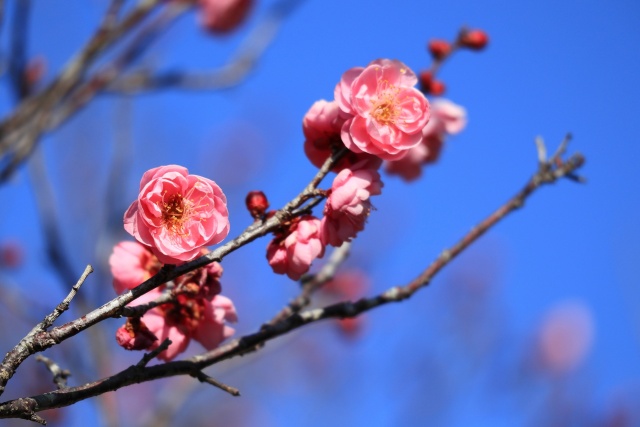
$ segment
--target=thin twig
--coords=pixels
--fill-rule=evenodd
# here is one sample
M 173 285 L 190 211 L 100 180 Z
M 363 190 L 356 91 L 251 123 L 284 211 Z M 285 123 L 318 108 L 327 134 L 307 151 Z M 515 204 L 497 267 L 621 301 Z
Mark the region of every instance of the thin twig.
M 172 88 L 195 91 L 228 89 L 239 84 L 256 66 L 259 60 L 273 41 L 284 21 L 303 0 L 280 0 L 271 7 L 263 19 L 249 34 L 242 43 L 230 61 L 219 69 L 197 73 L 193 72 L 171 71 L 156 73 L 147 69 L 140 69 L 121 77 L 108 87 L 108 92 L 126 94 L 137 94 L 142 92 Z
M 68 309 L 70 303 L 88 276 L 94 269 L 88 264 L 83 273 L 77 282 L 73 287 L 65 299 L 55 308 L 53 312 L 48 315 L 37 325 L 5 356 L 5 360 L 24 354 L 32 354 L 32 343 L 39 333 L 45 333 L 48 329 L 62 313 Z M 5 385 L 13 375 L 17 366 L 13 368 L 8 368 L 3 364 L 0 368 L 0 383 Z M 4 392 L 4 385 L 0 390 Z
M 67 388 L 67 377 L 71 376 L 71 372 L 62 368 L 52 360 L 42 355 L 38 355 L 35 359 L 40 362 L 44 363 L 53 376 L 53 381 L 56 385 L 58 389 L 63 389 Z
M 149 362 L 155 358 L 161 353 L 167 349 L 173 342 L 167 337 L 160 345 L 149 353 L 145 353 L 143 357 L 135 366 L 139 368 L 144 368 Z
M 215 379 L 205 374 L 201 371 L 197 371 L 199 372 L 191 375 L 196 378 L 201 382 L 207 383 L 216 387 L 234 396 L 240 396 L 240 391 L 236 388 L 227 385 L 222 383 Z

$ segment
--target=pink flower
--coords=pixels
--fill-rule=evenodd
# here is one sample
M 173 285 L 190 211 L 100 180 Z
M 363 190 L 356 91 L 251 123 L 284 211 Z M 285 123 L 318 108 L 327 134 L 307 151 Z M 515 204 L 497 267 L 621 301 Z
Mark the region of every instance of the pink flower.
M 299 280 L 301 276 L 308 271 L 313 260 L 317 258 L 321 258 L 324 254 L 324 245 L 322 242 L 320 232 L 320 220 L 308 215 L 293 221 L 286 233 L 278 236 L 271 241 L 267 248 L 267 259 L 274 272 L 278 274 L 285 274 L 293 280 Z
M 244 21 L 253 5 L 253 0 L 199 0 L 199 4 L 201 9 L 200 20 L 204 28 L 213 33 L 226 33 L 232 31 Z
M 421 176 L 423 166 L 437 161 L 439 157 L 447 134 L 451 135 L 456 134 L 462 131 L 466 125 L 467 120 L 466 115 L 466 110 L 462 107 L 444 99 L 435 100 L 431 105 L 431 118 L 422 131 L 422 140 L 420 144 L 415 147 L 411 148 L 406 156 L 399 160 L 387 162 L 385 171 L 390 174 L 395 174 L 400 176 L 406 181 L 411 181 L 416 179 Z
M 418 80 L 415 74 L 402 62 L 395 60 L 380 59 L 373 62 L 365 68 L 354 68 L 345 72 L 335 89 L 335 98 L 343 112 L 354 115 L 342 125 L 341 138 L 347 148 L 357 153 L 364 152 L 375 155 L 386 160 L 396 160 L 402 158 L 408 150 L 420 143 L 422 130 L 429 120 L 429 103 L 422 93 L 414 87 Z
M 147 247 L 142 245 L 137 242 L 124 241 L 117 244 L 114 248 L 109 260 L 112 274 L 114 278 L 113 283 L 114 288 L 117 294 L 121 294 L 130 289 L 134 288 L 154 275 L 158 272 L 161 266 L 158 260 Z
M 337 247 L 356 236 L 359 231 L 363 230 L 367 218 L 372 208 L 369 196 L 381 194 L 382 184 L 378 170 L 367 168 L 358 168 L 357 164 L 353 169 L 345 169 L 338 174 L 333 182 L 330 194 L 326 201 L 321 228 L 324 242 Z
M 162 265 L 154 255 L 143 245 L 137 242 L 124 241 L 117 244 L 109 260 L 113 277 L 113 286 L 118 295 L 136 287 L 157 273 Z M 197 290 L 206 296 L 211 297 L 219 293 L 221 289 L 220 280 L 223 270 L 220 264 L 215 261 L 203 267 L 180 276 L 173 281 L 176 287 L 189 287 Z M 201 255 L 205 255 L 208 251 L 201 248 Z
M 227 322 L 237 322 L 237 315 L 232 301 L 224 296 L 218 295 L 208 298 L 200 293 L 194 294 L 182 293 L 177 296 L 175 301 L 158 306 L 148 311 L 141 319 L 151 333 L 158 338 L 146 349 L 151 350 L 157 348 L 167 337 L 173 342 L 166 350 L 159 354 L 158 359 L 169 361 L 187 349 L 191 339 L 198 341 L 208 350 L 215 348 L 223 341 L 234 334 L 234 329 L 224 323 Z M 135 305 L 146 304 L 156 299 L 162 295 L 162 291 L 156 289 L 135 300 Z
M 142 176 L 138 199 L 131 204 L 124 217 L 124 228 L 141 243 L 149 247 L 162 263 L 174 264 L 191 260 L 198 256 L 202 247 L 218 243 L 226 237 L 229 231 L 229 224 L 226 197 L 214 181 L 195 175 L 189 175 L 186 168 L 175 165 L 156 167 L 148 171 Z
M 344 147 L 341 137 L 341 128 L 345 121 L 351 117 L 349 114 L 342 112 L 336 101 L 328 102 L 323 99 L 314 103 L 303 119 L 303 132 L 305 136 L 304 150 L 311 163 L 320 168 L 323 164 L 331 155 L 333 151 Z M 332 170 L 336 173 L 345 168 L 364 160 L 370 160 L 373 169 L 381 166 L 381 160 L 374 156 L 364 153 L 356 153 L 349 151 L 341 159 Z

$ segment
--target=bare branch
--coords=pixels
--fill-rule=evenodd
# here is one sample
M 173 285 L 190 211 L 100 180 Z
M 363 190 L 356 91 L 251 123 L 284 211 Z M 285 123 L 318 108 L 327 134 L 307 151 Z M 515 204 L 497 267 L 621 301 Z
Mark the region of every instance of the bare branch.
M 139 368 L 144 368 L 149 362 L 155 358 L 164 351 L 172 344 L 171 340 L 167 338 L 156 348 L 149 353 L 145 353 L 143 357 L 135 366 Z
M 249 34 L 229 62 L 219 69 L 197 73 L 178 71 L 169 71 L 157 73 L 147 69 L 140 69 L 120 78 L 108 87 L 108 91 L 113 93 L 134 94 L 149 91 L 173 88 L 185 90 L 215 90 L 226 89 L 238 85 L 256 67 L 257 63 L 276 36 L 285 19 L 292 13 L 303 0 L 281 0 L 273 5 L 262 20 Z
M 201 371 L 197 371 L 199 372 L 191 375 L 197 378 L 201 382 L 208 383 L 234 396 L 240 396 L 240 391 L 233 387 L 224 384 L 205 374 Z
M 36 356 L 36 360 L 45 364 L 48 369 L 53 375 L 53 381 L 56 385 L 58 389 L 63 389 L 68 387 L 66 381 L 69 376 L 71 376 L 71 372 L 68 370 L 64 370 L 56 363 L 50 359 L 41 355 Z

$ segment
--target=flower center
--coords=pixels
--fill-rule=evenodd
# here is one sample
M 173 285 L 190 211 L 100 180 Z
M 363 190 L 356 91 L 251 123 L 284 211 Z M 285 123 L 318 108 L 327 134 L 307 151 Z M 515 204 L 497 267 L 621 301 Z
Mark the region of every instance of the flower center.
M 176 194 L 161 202 L 162 218 L 162 225 L 171 233 L 177 235 L 185 235 L 185 224 L 191 215 L 191 208 L 189 200 L 184 198 L 181 194 Z
M 401 112 L 401 108 L 397 99 L 397 94 L 398 90 L 393 86 L 389 86 L 381 91 L 379 95 L 376 99 L 372 99 L 372 103 L 371 116 L 378 122 L 384 125 L 394 124 Z
M 158 307 L 163 314 L 168 323 L 177 327 L 185 333 L 192 332 L 196 330 L 204 316 L 205 306 L 204 301 L 199 297 L 195 297 L 183 294 L 179 294 L 174 302 L 164 304 Z

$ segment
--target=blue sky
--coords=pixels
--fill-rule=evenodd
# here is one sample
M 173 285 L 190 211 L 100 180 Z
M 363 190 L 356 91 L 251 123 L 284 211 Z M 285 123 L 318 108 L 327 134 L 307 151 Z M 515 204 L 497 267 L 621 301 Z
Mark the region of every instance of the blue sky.
M 553 149 L 568 131 L 575 135 L 570 149 L 586 154 L 585 185 L 561 182 L 534 195 L 522 210 L 509 217 L 433 282 L 433 287 L 396 307 L 386 307 L 367 315 L 366 331 L 356 342 L 344 342 L 328 324 L 313 327 L 245 362 L 211 371 L 245 391 L 242 404 L 209 388 L 198 394 L 223 414 L 238 406 L 266 425 L 326 425 L 331 422 L 376 426 L 399 425 L 416 395 L 441 396 L 447 409 L 428 411 L 405 421 L 410 426 L 427 416 L 438 425 L 523 425 L 533 419 L 514 402 L 485 403 L 485 379 L 497 377 L 493 365 L 522 351 L 544 312 L 561 301 L 578 300 L 592 310 L 596 339 L 588 358 L 570 384 L 588 383 L 589 394 L 583 398 L 599 415 L 607 412 L 616 396 L 637 392 L 640 375 L 640 289 L 640 197 L 638 185 L 640 87 L 637 83 L 640 5 L 632 1 L 487 1 L 408 2 L 307 0 L 291 15 L 258 66 L 242 86 L 228 91 L 203 93 L 168 91 L 127 100 L 104 96 L 45 140 L 45 150 L 63 219 L 64 242 L 79 272 L 86 263 L 105 265 L 105 254 L 95 250 L 94 230 L 105 218 L 100 206 L 119 111 L 127 107 L 132 115 L 132 162 L 121 191 L 123 210 L 134 198 L 141 173 L 160 164 L 177 163 L 216 181 L 228 195 L 233 236 L 251 221 L 243 206 L 247 190 L 264 190 L 275 208 L 298 193 L 315 172 L 302 150 L 301 118 L 316 99 L 332 99 L 334 86 L 345 70 L 383 57 L 400 59 L 416 71 L 429 66 L 425 45 L 429 38 L 453 38 L 461 24 L 484 29 L 490 34 L 490 46 L 482 53 L 462 52 L 446 63 L 441 75 L 448 86 L 446 97 L 468 109 L 468 129 L 448 141 L 440 162 L 427 170 L 422 180 L 408 184 L 389 176 L 364 233 L 356 241 L 349 266 L 365 269 L 372 278 L 371 294 L 410 280 L 439 253 L 516 192 L 536 168 L 535 136 L 542 135 Z M 470 362 L 442 342 L 438 327 L 452 320 L 434 301 L 442 301 L 457 272 L 477 268 L 491 279 L 492 303 L 507 322 L 504 354 L 498 351 L 465 382 L 458 378 Z M 238 333 L 253 331 L 295 294 L 295 283 L 271 273 L 263 257 L 267 239 L 232 254 L 225 261 L 224 294 L 236 300 L 240 317 Z M 53 74 L 91 34 L 106 1 L 85 2 L 34 2 L 30 54 L 44 54 Z M 182 18 L 144 58 L 144 63 L 167 69 L 207 69 L 222 65 L 272 2 L 260 2 L 248 23 L 231 36 L 216 39 L 200 31 L 193 13 Z M 56 300 L 63 292 L 47 269 L 25 170 L 0 190 L 1 197 L 17 208 L 3 209 L 0 240 L 15 239 L 25 244 L 28 267 L 10 275 L 11 282 L 47 293 L 47 300 Z M 455 371 L 455 381 L 406 373 L 424 353 L 438 363 L 451 358 L 451 365 L 426 372 Z M 313 353 L 329 365 L 320 377 L 304 360 Z M 108 281 L 90 284 L 88 292 L 110 296 Z M 94 413 L 90 403 L 69 417 L 77 421 Z M 133 363 L 137 356 L 126 353 L 118 363 Z M 3 90 L 3 111 L 11 107 Z M 3 340 L 5 350 L 14 344 Z M 113 232 L 112 239 L 126 238 Z

